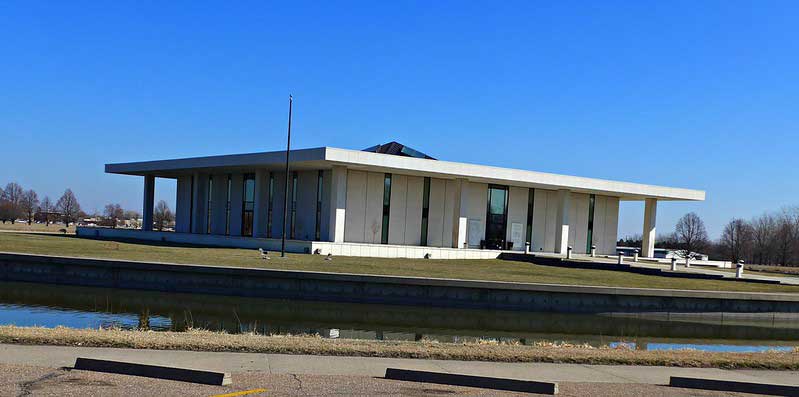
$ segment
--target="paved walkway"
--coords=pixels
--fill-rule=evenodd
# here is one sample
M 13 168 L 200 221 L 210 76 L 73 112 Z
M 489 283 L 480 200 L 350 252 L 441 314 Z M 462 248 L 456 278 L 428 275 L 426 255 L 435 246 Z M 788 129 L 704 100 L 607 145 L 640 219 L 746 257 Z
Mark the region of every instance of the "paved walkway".
M 19 364 L 46 367 L 71 367 L 77 357 L 84 357 L 125 361 L 239 373 L 256 371 L 274 375 L 294 374 L 307 375 L 338 375 L 382 377 L 387 367 L 534 380 L 561 382 L 631 383 L 659 385 L 668 384 L 669 376 L 685 376 L 756 382 L 764 382 L 799 385 L 799 371 L 727 370 L 707 368 L 685 368 L 630 366 L 533 363 L 503 363 L 405 359 L 238 353 L 199 352 L 47 346 L 32 346 L 0 344 L 0 364 Z
M 702 274 L 719 275 L 729 278 L 735 278 L 735 273 L 733 269 L 722 270 L 711 267 L 694 265 L 693 267 L 686 268 L 683 261 L 678 261 L 677 271 L 682 272 Z M 786 285 L 799 285 L 799 277 L 774 275 L 765 275 L 755 272 L 747 271 L 745 266 L 744 278 L 751 279 L 778 281 Z M 625 257 L 624 264 L 632 267 L 653 268 L 670 271 L 670 263 L 666 263 L 643 258 L 638 262 L 633 262 L 632 257 Z M 613 264 L 617 264 L 617 259 L 600 256 L 593 258 L 589 256 L 579 255 L 581 256 L 575 256 L 575 260 L 582 261 Z M 537 256 L 563 257 L 563 255 L 558 255 L 554 254 L 550 255 L 536 253 Z

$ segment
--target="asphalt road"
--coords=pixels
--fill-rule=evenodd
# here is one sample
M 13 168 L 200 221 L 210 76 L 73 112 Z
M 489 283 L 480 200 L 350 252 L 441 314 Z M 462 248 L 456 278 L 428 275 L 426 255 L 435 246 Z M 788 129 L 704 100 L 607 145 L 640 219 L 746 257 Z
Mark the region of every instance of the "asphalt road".
M 562 396 L 732 396 L 744 394 L 735 394 L 671 388 L 666 385 L 670 376 L 702 377 L 764 383 L 799 384 L 799 371 L 724 370 L 718 369 L 530 363 L 504 363 L 405 359 L 204 352 L 46 346 L 32 346 L 0 344 L 0 396 L 212 396 L 257 389 L 267 389 L 261 393 L 247 394 L 251 396 L 447 396 L 516 396 L 529 394 L 499 392 L 492 390 L 386 380 L 382 378 L 387 367 L 557 382 Z M 70 370 L 77 357 L 85 357 L 230 372 L 234 383 L 229 386 L 211 386 L 130 376 Z
M 0 396 L 216 396 L 258 389 L 266 390 L 242 395 L 249 396 L 475 396 L 530 396 L 531 394 L 504 392 L 492 390 L 387 380 L 381 378 L 365 376 L 270 374 L 259 371 L 232 374 L 235 380 L 232 386 L 210 386 L 129 376 L 33 366 L 0 364 Z M 658 396 L 747 396 L 742 394 L 701 391 L 645 384 L 591 383 L 567 383 L 560 383 L 560 396 L 626 396 L 635 397 Z

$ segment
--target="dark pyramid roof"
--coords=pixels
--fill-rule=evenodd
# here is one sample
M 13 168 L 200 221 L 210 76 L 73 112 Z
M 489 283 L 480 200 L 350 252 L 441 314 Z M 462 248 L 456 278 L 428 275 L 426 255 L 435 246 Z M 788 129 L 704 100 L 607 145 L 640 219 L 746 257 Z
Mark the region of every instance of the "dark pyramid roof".
M 364 149 L 363 151 L 385 154 L 403 156 L 435 160 L 435 158 L 395 141 L 394 141 L 381 145 L 377 145 Z

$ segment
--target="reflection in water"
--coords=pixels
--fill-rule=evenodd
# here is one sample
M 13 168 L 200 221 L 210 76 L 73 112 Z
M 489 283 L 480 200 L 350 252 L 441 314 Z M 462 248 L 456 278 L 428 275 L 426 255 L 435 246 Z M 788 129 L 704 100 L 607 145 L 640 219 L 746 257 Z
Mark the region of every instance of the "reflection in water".
M 736 345 L 726 344 L 672 343 L 646 343 L 624 342 L 615 342 L 608 345 L 613 348 L 622 347 L 637 350 L 648 350 L 652 351 L 661 350 L 687 350 L 685 349 L 713 352 L 757 353 L 758 352 L 790 352 L 797 349 L 793 346 L 759 345 Z
M 662 321 L 629 316 L 538 313 L 509 311 L 458 309 L 262 299 L 194 294 L 176 294 L 159 292 L 4 282 L 0 282 L 0 324 L 54 327 L 60 325 L 76 328 L 113 327 L 179 331 L 191 328 L 267 334 L 318 334 L 323 337 L 388 340 L 416 340 L 428 339 L 446 342 L 463 342 L 489 339 L 504 342 L 530 344 L 540 341 L 559 341 L 605 345 L 618 342 L 629 343 L 631 348 L 683 348 L 702 345 L 756 346 L 780 346 L 788 348 L 799 344 L 799 321 L 789 322 L 755 321 L 730 323 L 698 317 L 693 321 Z

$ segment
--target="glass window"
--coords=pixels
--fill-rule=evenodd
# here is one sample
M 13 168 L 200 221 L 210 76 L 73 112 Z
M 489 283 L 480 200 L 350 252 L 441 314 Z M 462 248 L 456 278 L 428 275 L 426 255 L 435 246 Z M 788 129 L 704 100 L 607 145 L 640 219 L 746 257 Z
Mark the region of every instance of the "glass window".
M 500 186 L 490 185 L 488 191 L 488 207 L 487 211 L 485 240 L 484 247 L 490 249 L 505 249 L 508 190 L 507 186 Z
M 226 205 L 225 210 L 226 212 L 225 219 L 226 217 L 225 235 L 230 235 L 230 224 L 231 196 L 231 192 L 232 184 L 231 175 L 228 175 L 227 180 L 227 192 Z
M 526 230 L 526 242 L 532 246 L 533 219 L 534 203 L 535 190 L 531 187 L 528 191 L 527 219 Z
M 268 197 L 268 203 L 267 226 L 267 238 L 272 238 L 273 211 L 274 203 L 273 204 L 274 196 L 274 173 L 270 172 L 269 176 Z
M 321 238 L 321 223 L 322 213 L 321 215 L 322 207 L 323 185 L 323 171 L 319 169 L 318 173 L 317 184 L 317 194 L 316 211 L 315 234 L 315 240 L 320 242 Z
M 594 217 L 596 196 L 592 193 L 589 197 L 589 206 L 588 223 L 588 227 L 586 243 L 586 253 L 590 253 L 593 242 L 593 233 Z
M 243 197 L 244 196 L 242 212 L 242 228 L 241 232 L 242 236 L 253 236 L 253 221 L 254 205 L 255 183 L 254 174 L 244 174 L 244 183 L 243 187 L 244 191 Z
M 209 175 L 208 183 L 207 196 L 208 194 L 207 206 L 206 233 L 209 234 L 211 233 L 212 216 L 212 212 L 213 204 L 212 206 L 213 188 L 213 177 Z
M 384 177 L 384 187 L 383 204 L 382 221 L 381 240 L 381 244 L 388 244 L 389 223 L 390 205 L 391 187 L 392 175 L 388 173 Z
M 431 177 L 424 177 L 423 194 L 422 210 L 421 233 L 421 238 L 420 243 L 423 247 L 427 245 L 428 235 L 429 213 L 430 195 L 430 191 Z
M 189 227 L 189 231 L 190 233 L 194 233 L 193 224 L 194 216 L 194 191 L 195 179 L 193 174 L 191 177 L 190 196 Z
M 296 219 L 297 199 L 298 179 L 298 175 L 296 171 L 292 173 L 291 201 L 291 209 L 290 238 L 295 240 L 296 226 Z

